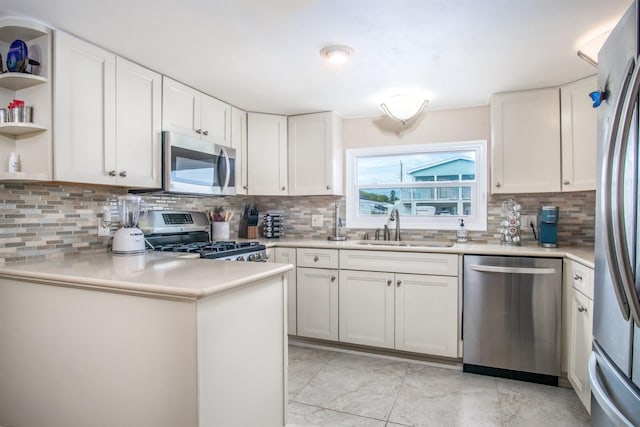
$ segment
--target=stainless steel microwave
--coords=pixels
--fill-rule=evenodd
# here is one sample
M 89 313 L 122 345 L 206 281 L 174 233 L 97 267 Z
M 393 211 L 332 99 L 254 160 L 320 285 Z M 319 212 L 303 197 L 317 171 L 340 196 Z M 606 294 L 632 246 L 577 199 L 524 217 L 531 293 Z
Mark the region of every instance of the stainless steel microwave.
M 162 135 L 163 151 L 163 190 L 172 193 L 207 195 L 236 195 L 235 172 L 235 160 L 236 152 L 234 148 L 216 144 L 172 132 L 164 131 Z

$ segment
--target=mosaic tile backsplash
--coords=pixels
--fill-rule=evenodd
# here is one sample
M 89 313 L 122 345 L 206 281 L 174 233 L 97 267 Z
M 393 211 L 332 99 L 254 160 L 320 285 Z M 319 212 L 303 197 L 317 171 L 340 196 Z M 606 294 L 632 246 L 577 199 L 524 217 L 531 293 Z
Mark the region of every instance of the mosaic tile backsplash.
M 116 196 L 125 194 L 125 190 L 116 187 L 46 184 L 23 184 L 5 183 L 0 185 L 0 195 L 3 201 L 0 213 L 0 263 L 17 261 L 59 257 L 71 254 L 108 251 L 111 241 L 109 237 L 97 237 L 97 226 L 104 209 L 108 209 L 116 217 Z M 232 239 L 237 236 L 240 217 L 245 204 L 255 203 L 262 213 L 275 212 L 285 215 L 285 233 L 287 238 L 303 238 L 324 239 L 333 234 L 334 220 L 334 202 L 343 198 L 332 196 L 296 196 L 260 197 L 244 196 L 205 198 L 169 195 L 143 195 L 144 201 L 149 209 L 209 210 L 221 205 L 229 212 L 236 212 L 230 228 Z M 536 214 L 539 205 L 559 205 L 560 215 L 558 238 L 560 245 L 594 245 L 595 191 L 582 192 L 505 195 L 490 196 L 488 203 L 488 232 L 469 232 L 469 239 L 475 242 L 500 242 L 499 232 L 502 201 L 512 198 L 521 204 L 523 214 Z M 455 241 L 455 230 L 439 231 L 403 230 L 403 239 L 408 240 L 430 239 Z M 344 233 L 351 239 L 361 239 L 366 230 L 371 234 L 371 230 L 346 228 Z M 324 227 L 311 228 L 311 218 L 313 214 L 324 215 Z M 528 230 L 523 232 L 523 241 L 533 241 L 533 234 Z M 113 223 L 113 229 L 117 228 L 117 223 Z

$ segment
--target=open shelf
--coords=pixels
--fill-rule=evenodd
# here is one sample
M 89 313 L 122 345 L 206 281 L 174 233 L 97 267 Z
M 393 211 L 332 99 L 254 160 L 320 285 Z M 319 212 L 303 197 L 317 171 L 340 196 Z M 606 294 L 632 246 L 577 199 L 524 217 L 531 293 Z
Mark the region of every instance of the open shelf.
M 45 77 L 24 73 L 10 72 L 12 73 L 6 73 L 0 74 L 0 87 L 16 91 L 22 89 L 34 86 L 45 83 L 49 80 Z
M 31 123 L 19 123 L 12 122 L 8 123 L 0 123 L 0 134 L 8 135 L 13 136 L 21 136 L 30 134 L 39 133 L 48 130 L 45 127 Z
M 48 181 L 49 179 L 46 173 L 21 172 L 0 172 L 0 181 Z
M 27 42 L 47 34 L 48 33 L 47 28 L 39 24 L 29 21 L 13 18 L 0 19 L 0 40 L 10 44 L 13 40 L 20 39 Z

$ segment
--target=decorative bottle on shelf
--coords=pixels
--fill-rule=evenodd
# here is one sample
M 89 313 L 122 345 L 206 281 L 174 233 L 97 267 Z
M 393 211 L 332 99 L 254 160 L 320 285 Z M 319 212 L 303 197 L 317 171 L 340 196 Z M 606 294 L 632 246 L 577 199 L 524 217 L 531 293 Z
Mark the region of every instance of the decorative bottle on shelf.
M 21 171 L 21 167 L 19 154 L 16 153 L 12 151 L 9 158 L 8 171 L 12 173 L 19 172 Z
M 464 220 L 460 218 L 460 225 L 456 233 L 458 243 L 466 243 L 468 240 L 468 233 L 466 228 L 464 224 Z

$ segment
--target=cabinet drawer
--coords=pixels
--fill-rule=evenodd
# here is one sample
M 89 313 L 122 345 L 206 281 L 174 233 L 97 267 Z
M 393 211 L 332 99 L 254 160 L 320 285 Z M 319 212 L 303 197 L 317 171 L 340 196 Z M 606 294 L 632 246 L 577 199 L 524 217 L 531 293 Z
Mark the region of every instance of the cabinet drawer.
M 588 298 L 593 299 L 593 292 L 594 282 L 593 271 L 592 269 L 581 264 L 576 262 L 571 262 L 571 269 L 570 273 L 572 280 L 573 287 L 588 297 Z
M 296 265 L 299 267 L 326 268 L 338 269 L 338 250 L 332 249 L 322 249 L 301 248 L 297 249 Z
M 382 251 L 340 250 L 340 268 L 344 269 L 374 271 L 384 271 L 398 273 L 421 274 L 453 276 L 458 276 L 458 256 L 454 254 L 422 253 L 404 252 Z

